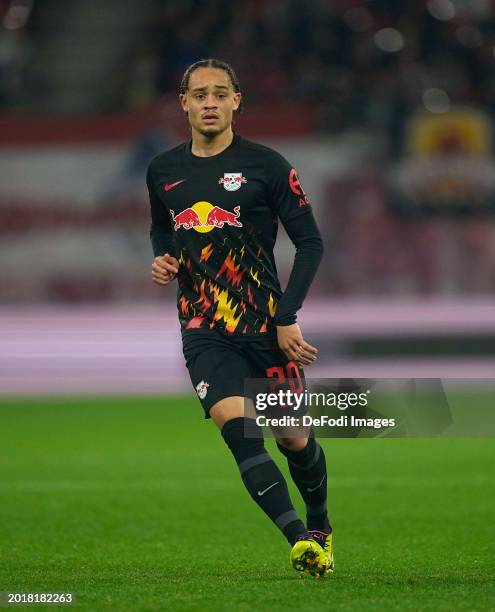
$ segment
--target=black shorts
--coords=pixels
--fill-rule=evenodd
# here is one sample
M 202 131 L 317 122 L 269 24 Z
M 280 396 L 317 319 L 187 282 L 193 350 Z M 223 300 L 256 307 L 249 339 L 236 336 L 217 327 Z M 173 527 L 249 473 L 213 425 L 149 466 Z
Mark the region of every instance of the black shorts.
M 253 340 L 232 338 L 213 330 L 192 330 L 182 334 L 183 351 L 190 377 L 205 413 L 205 418 L 210 418 L 209 412 L 212 406 L 222 399 L 232 396 L 245 396 L 245 379 L 273 379 L 290 382 L 294 389 L 300 391 L 304 380 L 304 371 L 294 361 L 290 361 L 279 347 L 275 336 L 268 336 Z

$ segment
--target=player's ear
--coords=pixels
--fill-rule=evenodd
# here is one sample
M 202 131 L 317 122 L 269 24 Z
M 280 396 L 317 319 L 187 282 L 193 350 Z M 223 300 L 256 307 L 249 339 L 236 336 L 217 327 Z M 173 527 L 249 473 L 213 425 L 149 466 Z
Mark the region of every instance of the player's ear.
M 233 110 L 236 111 L 239 109 L 241 101 L 241 94 L 240 92 L 236 92 L 235 94 L 234 92 L 234 103 Z
M 184 112 L 186 113 L 188 112 L 187 101 L 187 96 L 184 94 L 179 94 L 179 98 L 181 106 Z

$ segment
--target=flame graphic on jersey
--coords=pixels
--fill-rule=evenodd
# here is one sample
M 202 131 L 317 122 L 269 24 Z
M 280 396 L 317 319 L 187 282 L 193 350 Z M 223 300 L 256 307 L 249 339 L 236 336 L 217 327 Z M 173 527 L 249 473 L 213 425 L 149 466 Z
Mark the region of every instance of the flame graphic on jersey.
M 259 289 L 261 284 L 258 278 L 258 272 L 257 270 L 254 274 L 253 272 L 253 268 L 251 266 L 250 271 L 250 275 L 253 280 L 257 283 Z
M 195 329 L 200 328 L 205 320 L 205 319 L 202 315 L 198 315 L 189 320 L 186 326 L 186 329 Z
M 267 331 L 267 327 L 268 319 L 266 318 L 260 329 L 260 333 L 265 333 Z
M 200 298 L 195 302 L 199 307 L 200 311 L 206 312 L 211 306 L 212 302 L 210 298 L 206 294 L 205 287 L 206 279 L 203 279 L 201 284 L 199 294 L 200 292 Z
M 248 282 L 247 285 L 247 295 L 249 303 L 254 307 L 254 310 L 257 310 L 257 306 L 255 302 L 254 303 L 254 298 L 252 293 L 250 284 Z
M 179 265 L 184 265 L 185 261 L 183 250 L 181 248 L 181 251 L 180 256 L 178 261 Z
M 273 318 L 275 315 L 277 307 L 277 305 L 274 300 L 271 292 L 270 295 L 269 299 L 267 303 L 268 310 L 271 318 Z
M 245 253 L 245 245 L 243 245 L 240 251 L 241 255 L 241 258 L 243 258 Z
M 213 251 L 213 247 L 212 243 L 210 243 L 201 250 L 200 262 L 207 262 L 211 255 Z
M 215 278 L 216 281 L 226 270 L 227 281 L 234 287 L 238 287 L 246 270 L 239 272 L 240 264 L 236 265 L 235 254 L 232 258 L 232 251 L 230 250 L 223 263 L 220 269 Z
M 181 296 L 179 303 L 181 309 L 181 313 L 184 315 L 187 315 L 188 311 L 189 303 L 190 303 L 188 299 L 184 296 Z
M 232 296 L 229 300 L 229 294 L 227 289 L 220 290 L 218 286 L 212 283 L 215 299 L 217 306 L 212 320 L 217 321 L 223 320 L 225 323 L 225 330 L 229 333 L 234 332 L 242 316 L 242 309 L 237 317 L 237 313 L 238 305 L 236 304 L 232 307 L 233 300 Z

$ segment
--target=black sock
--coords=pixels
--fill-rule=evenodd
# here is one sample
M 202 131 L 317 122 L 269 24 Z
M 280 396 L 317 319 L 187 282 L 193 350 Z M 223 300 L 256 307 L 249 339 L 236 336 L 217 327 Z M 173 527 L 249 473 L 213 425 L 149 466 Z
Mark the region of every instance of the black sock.
M 330 531 L 331 527 L 327 516 L 327 474 L 325 456 L 321 447 L 311 434 L 305 448 L 298 451 L 291 451 L 277 442 L 278 449 L 287 457 L 290 473 L 306 505 L 308 530 L 317 530 Z
M 292 504 L 285 479 L 277 466 L 264 447 L 264 442 L 261 431 L 258 438 L 245 437 L 245 425 L 256 427 L 253 420 L 240 417 L 227 421 L 224 425 L 221 432 L 237 463 L 245 486 L 252 498 L 283 533 L 291 545 L 302 535 L 307 533 L 306 527 L 297 514 Z

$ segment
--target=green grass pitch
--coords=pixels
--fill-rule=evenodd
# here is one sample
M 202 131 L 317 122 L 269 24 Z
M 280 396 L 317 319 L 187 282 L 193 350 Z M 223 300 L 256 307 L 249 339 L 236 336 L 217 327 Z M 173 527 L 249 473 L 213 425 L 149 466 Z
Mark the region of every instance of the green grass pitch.
M 323 440 L 329 471 L 329 498 L 336 543 L 336 573 L 321 580 L 298 576 L 288 565 L 289 546 L 244 491 L 234 462 L 213 424 L 203 420 L 199 402 L 189 395 L 163 398 L 75 398 L 35 400 L 5 399 L 0 403 L 0 591 L 71 591 L 76 594 L 78 610 L 252 611 L 341 610 L 495 610 L 494 575 L 495 439 Z M 291 487 L 297 508 L 302 511 L 302 502 Z M 287 475 L 281 455 L 275 458 Z M 272 439 L 266 445 L 274 451 Z

